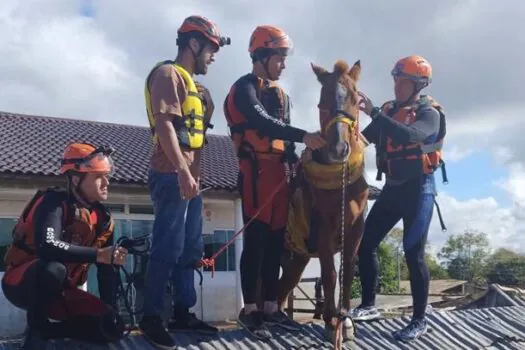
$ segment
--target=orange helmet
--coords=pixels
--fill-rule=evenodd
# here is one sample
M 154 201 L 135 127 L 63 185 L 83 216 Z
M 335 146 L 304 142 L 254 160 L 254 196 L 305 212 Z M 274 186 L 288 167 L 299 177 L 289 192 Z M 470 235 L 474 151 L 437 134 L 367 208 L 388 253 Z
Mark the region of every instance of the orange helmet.
M 71 143 L 66 147 L 61 161 L 60 174 L 63 174 L 69 171 L 84 173 L 111 173 L 113 169 L 113 162 L 110 155 L 114 152 L 112 148 L 102 147 L 95 148 L 97 147 L 87 143 Z
M 264 56 L 269 56 L 275 54 L 279 54 L 285 56 L 293 54 L 293 43 L 289 36 L 282 30 L 276 26 L 268 25 L 261 25 L 254 30 L 250 38 L 249 47 L 248 52 L 249 50 L 251 56 L 255 58 L 256 56 L 260 58 Z
M 421 88 L 428 86 L 431 82 L 432 78 L 432 68 L 429 62 L 425 58 L 416 55 L 412 55 L 401 59 L 396 63 L 391 73 L 394 79 L 401 78 L 405 78 L 409 79 L 413 81 Z
M 229 37 L 225 37 L 221 36 L 216 25 L 211 21 L 204 17 L 196 15 L 193 15 L 186 18 L 183 22 L 177 33 L 178 33 L 179 37 L 185 34 L 198 33 L 202 34 L 206 38 L 218 47 L 231 44 L 231 40 Z

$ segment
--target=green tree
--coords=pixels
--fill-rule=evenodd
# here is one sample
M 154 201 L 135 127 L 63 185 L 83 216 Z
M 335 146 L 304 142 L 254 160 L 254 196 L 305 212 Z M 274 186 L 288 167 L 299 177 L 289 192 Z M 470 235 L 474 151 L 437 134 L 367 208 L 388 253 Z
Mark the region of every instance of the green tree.
M 397 264 L 397 255 L 399 252 L 400 274 L 400 280 L 409 280 L 409 274 L 408 269 L 404 255 L 402 243 L 403 241 L 403 229 L 395 227 L 390 232 L 387 237 L 386 242 L 391 245 L 394 252 L 394 258 Z M 431 251 L 429 242 L 427 242 L 425 256 L 425 260 L 427 264 L 429 270 L 429 274 L 431 279 L 446 279 L 450 278 L 448 273 L 446 269 L 438 263 L 437 259 L 429 252 Z M 396 276 L 397 278 L 397 271 Z
M 378 284 L 377 288 L 379 293 L 391 293 L 397 291 L 398 286 L 397 281 L 397 265 L 395 251 L 389 243 L 383 241 L 378 248 L 377 253 L 378 257 L 379 269 Z M 359 298 L 361 295 L 361 287 L 358 268 L 356 263 L 356 274 L 353 282 L 351 294 L 353 298 Z
M 359 275 L 357 272 L 353 281 L 351 292 L 351 297 L 352 299 L 361 297 L 361 285 Z
M 425 256 L 425 260 L 428 267 L 430 278 L 432 280 L 450 279 L 450 276 L 448 272 L 444 267 L 440 265 L 436 258 L 427 252 L 426 252 Z
M 380 293 L 386 294 L 396 292 L 398 288 L 397 264 L 396 253 L 392 246 L 384 242 L 380 244 L 377 252 L 378 256 L 380 270 L 378 288 L 379 286 Z
M 516 253 L 508 249 L 500 248 L 493 253 L 488 259 L 486 269 L 486 278 L 488 283 L 495 283 L 507 286 L 525 287 L 525 256 Z
M 398 280 L 404 280 L 408 279 L 408 270 L 404 256 L 403 245 L 403 237 L 404 233 L 403 229 L 398 227 L 394 227 L 388 234 L 385 241 L 392 249 L 394 256 L 393 255 L 396 265 L 395 267 L 396 271 L 396 287 L 395 292 L 398 292 Z
M 468 280 L 469 282 L 484 283 L 485 279 L 485 265 L 490 253 L 488 237 L 486 233 L 475 231 L 471 231 L 467 230 L 462 234 L 450 236 L 438 255 L 440 259 L 444 260 L 444 264 L 451 278 Z

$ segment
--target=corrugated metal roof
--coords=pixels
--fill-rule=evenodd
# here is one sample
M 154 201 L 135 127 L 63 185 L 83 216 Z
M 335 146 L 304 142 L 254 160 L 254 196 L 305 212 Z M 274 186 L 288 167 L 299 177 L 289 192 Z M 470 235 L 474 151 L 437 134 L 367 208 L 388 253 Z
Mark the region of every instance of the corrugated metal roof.
M 393 340 L 391 336 L 391 332 L 409 323 L 409 317 L 382 320 L 366 323 L 358 323 L 357 341 L 345 344 L 345 349 L 366 350 L 411 350 L 439 349 L 448 350 L 499 349 L 525 349 L 525 307 L 500 307 L 482 309 L 442 312 L 434 312 L 428 316 L 430 328 L 428 333 L 420 339 L 408 344 L 400 343 Z M 241 330 L 223 331 L 217 336 L 202 336 L 178 333 L 174 335 L 180 349 L 196 350 L 231 349 L 252 349 L 256 350 L 285 349 L 333 349 L 329 343 L 323 340 L 323 327 L 319 324 L 309 323 L 300 333 L 290 333 L 274 330 L 274 339 L 268 342 L 255 341 Z M 153 349 L 142 336 L 132 336 L 115 345 L 108 347 L 95 347 L 68 341 L 56 341 L 47 348 L 51 350 L 98 349 L 128 350 L 143 349 Z M 14 350 L 19 348 L 16 343 L 0 345 L 0 350 Z
M 521 288 L 503 286 L 498 284 L 496 284 L 492 286 L 496 287 L 495 288 L 508 296 L 513 300 L 515 305 L 520 306 L 525 306 L 525 289 L 519 289 Z
M 480 293 L 474 296 L 474 300 L 464 304 L 458 305 L 458 309 L 474 309 L 486 307 L 495 307 L 516 306 L 525 307 L 525 291 L 517 288 L 507 287 L 501 286 L 497 284 L 491 284 L 486 289 L 484 293 Z

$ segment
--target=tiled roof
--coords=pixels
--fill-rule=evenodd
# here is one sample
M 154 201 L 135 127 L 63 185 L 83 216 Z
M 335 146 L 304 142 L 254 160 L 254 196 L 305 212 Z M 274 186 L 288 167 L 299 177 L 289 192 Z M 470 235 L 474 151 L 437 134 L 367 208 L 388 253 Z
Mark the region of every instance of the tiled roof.
M 115 175 L 113 181 L 121 183 L 146 185 L 149 163 L 152 148 L 149 128 L 145 127 L 77 120 L 26 115 L 0 112 L 0 150 L 0 172 L 33 175 L 58 175 L 59 161 L 65 146 L 70 140 L 84 140 L 113 146 L 117 151 L 114 156 L 115 166 Z M 236 190 L 237 163 L 229 136 L 210 135 L 208 147 L 205 147 L 202 166 L 203 186 L 215 189 Z
M 428 316 L 429 328 L 428 333 L 418 340 L 406 344 L 398 342 L 392 339 L 391 333 L 409 323 L 409 317 L 390 319 L 357 324 L 357 341 L 345 343 L 345 349 L 366 350 L 423 350 L 436 349 L 451 350 L 494 349 L 525 349 L 525 323 L 522 318 L 525 313 L 525 307 L 501 307 L 462 311 L 434 312 Z M 282 331 L 272 330 L 274 337 L 270 342 L 255 341 L 241 330 L 221 331 L 218 336 L 201 336 L 193 334 L 179 333 L 173 335 L 180 349 L 196 350 L 229 349 L 277 350 L 302 349 L 334 349 L 331 345 L 323 339 L 323 326 L 311 323 L 305 326 L 300 333 L 289 333 Z M 142 336 L 132 336 L 110 347 L 112 349 L 154 349 Z M 64 341 L 55 341 L 53 349 L 87 349 L 87 345 Z M 0 350 L 11 350 L 18 349 L 18 344 L 14 343 L 2 345 L 0 341 Z M 99 347 L 88 347 L 92 349 L 108 349 Z
M 112 145 L 117 151 L 114 156 L 115 166 L 115 174 L 113 181 L 120 183 L 146 185 L 151 151 L 151 134 L 149 128 L 145 127 L 71 119 L 46 117 L 0 112 L 0 173 L 10 173 L 32 175 L 45 175 L 49 176 L 58 175 L 61 155 L 66 144 L 72 140 L 92 142 L 96 144 Z M 203 188 L 232 191 L 236 190 L 238 166 L 232 142 L 228 136 L 220 135 L 209 135 L 209 143 L 204 149 L 202 164 L 202 176 Z M 370 199 L 375 199 L 380 190 L 371 186 Z

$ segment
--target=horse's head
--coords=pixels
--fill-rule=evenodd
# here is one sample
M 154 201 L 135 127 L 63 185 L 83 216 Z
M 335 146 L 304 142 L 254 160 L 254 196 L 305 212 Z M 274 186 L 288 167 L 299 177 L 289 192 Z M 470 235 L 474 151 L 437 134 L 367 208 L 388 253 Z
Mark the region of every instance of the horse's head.
M 351 69 L 345 61 L 340 60 L 335 63 L 333 72 L 330 72 L 323 68 L 312 63 L 312 68 L 322 86 L 320 96 L 320 100 L 318 106 L 320 115 L 321 131 L 327 143 L 321 152 L 321 157 L 324 163 L 338 163 L 345 162 L 352 151 L 359 146 L 358 138 L 359 132 L 358 127 L 359 105 L 359 99 L 357 91 L 357 83 L 361 70 L 360 61 L 355 62 Z

